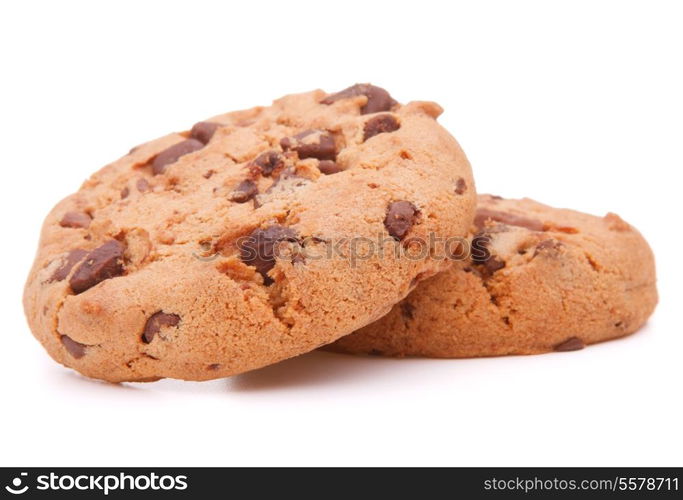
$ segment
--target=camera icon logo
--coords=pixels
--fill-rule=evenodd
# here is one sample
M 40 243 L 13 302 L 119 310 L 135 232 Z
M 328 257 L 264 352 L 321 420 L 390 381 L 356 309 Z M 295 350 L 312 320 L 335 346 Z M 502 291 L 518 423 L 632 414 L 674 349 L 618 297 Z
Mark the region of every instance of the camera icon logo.
M 13 494 L 18 495 L 25 493 L 29 489 L 28 484 L 22 487 L 22 478 L 28 475 L 26 472 L 22 472 L 19 477 L 15 477 L 12 481 L 11 486 L 5 486 L 5 488 L 8 492 Z

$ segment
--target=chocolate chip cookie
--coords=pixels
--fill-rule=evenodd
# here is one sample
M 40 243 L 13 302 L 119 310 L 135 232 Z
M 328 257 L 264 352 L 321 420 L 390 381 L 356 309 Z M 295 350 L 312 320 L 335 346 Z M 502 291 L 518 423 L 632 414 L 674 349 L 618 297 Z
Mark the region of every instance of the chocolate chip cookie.
M 585 345 L 624 336 L 637 330 L 649 317 L 657 302 L 654 258 L 650 248 L 638 231 L 614 214 L 598 217 L 569 210 L 551 208 L 529 199 L 511 200 L 481 195 L 469 244 L 460 249 L 462 257 L 447 271 L 424 282 L 380 320 L 336 342 L 329 349 L 344 352 L 396 356 L 467 357 L 538 353 L 581 349 Z
M 220 115 L 132 149 L 127 155 L 98 171 L 75 193 L 58 204 L 46 218 L 35 262 L 25 287 L 24 304 L 31 330 L 55 360 L 88 376 L 113 381 L 146 381 L 167 377 L 196 380 L 222 377 L 250 370 L 315 349 L 380 318 L 416 284 L 443 269 L 447 262 L 437 257 L 446 237 L 466 234 L 477 202 L 469 164 L 457 142 L 435 121 L 442 108 L 431 102 L 398 103 L 384 89 L 361 83 L 332 95 L 319 90 L 280 98 L 271 105 Z

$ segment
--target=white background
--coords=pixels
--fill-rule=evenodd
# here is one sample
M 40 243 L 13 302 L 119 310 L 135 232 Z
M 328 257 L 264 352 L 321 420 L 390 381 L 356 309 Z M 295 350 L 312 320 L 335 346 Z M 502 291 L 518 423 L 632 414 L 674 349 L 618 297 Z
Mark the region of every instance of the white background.
M 677 2 L 402 2 L 192 2 L 4 2 L 0 8 L 0 138 L 2 240 L 0 370 L 0 465 L 586 465 L 683 465 L 681 394 L 683 343 L 681 320 L 681 211 L 683 156 L 683 11 Z M 461 142 L 473 165 L 479 191 L 521 197 L 598 214 L 614 211 L 639 228 L 652 244 L 658 261 L 660 305 L 645 329 L 632 337 L 570 353 L 474 360 L 393 360 L 314 353 L 234 378 L 203 383 L 175 382 L 113 385 L 88 380 L 52 362 L 29 333 L 19 299 L 32 260 L 42 219 L 59 199 L 74 191 L 91 172 L 124 154 L 132 146 L 220 112 L 264 104 L 281 95 L 318 88 L 334 91 L 364 80 L 386 87 L 398 100 L 427 99 L 439 102 L 447 110 L 440 120 Z

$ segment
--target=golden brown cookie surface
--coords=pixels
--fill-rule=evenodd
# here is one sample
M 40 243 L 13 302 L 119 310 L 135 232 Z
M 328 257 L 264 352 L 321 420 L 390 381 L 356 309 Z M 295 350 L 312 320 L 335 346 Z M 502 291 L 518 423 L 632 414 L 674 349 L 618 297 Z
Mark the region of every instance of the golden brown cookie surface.
M 648 244 L 636 230 L 614 214 L 598 217 L 569 210 L 556 209 L 528 199 L 508 200 L 481 194 L 475 219 L 470 258 L 455 263 L 449 270 L 422 283 L 385 317 L 330 346 L 331 350 L 354 353 L 368 353 L 395 356 L 467 357 L 538 353 L 581 349 L 585 345 L 626 335 L 635 331 L 646 321 L 657 303 L 654 260 Z
M 58 204 L 46 218 L 36 259 L 25 288 L 24 306 L 31 329 L 54 359 L 89 376 L 113 381 L 150 380 L 165 377 L 200 380 L 221 377 L 253 369 L 314 349 L 371 322 L 407 294 L 414 278 L 430 276 L 443 268 L 443 262 L 429 256 L 408 259 L 403 252 L 411 239 L 465 234 L 475 206 L 475 194 L 469 164 L 457 143 L 435 120 L 442 110 L 432 102 L 397 103 L 381 88 L 359 84 L 335 95 L 317 91 L 283 97 L 271 105 L 220 115 L 197 124 L 187 132 L 172 134 L 134 148 L 129 154 L 95 173 L 78 191 Z M 356 259 L 357 241 L 378 241 L 371 255 Z

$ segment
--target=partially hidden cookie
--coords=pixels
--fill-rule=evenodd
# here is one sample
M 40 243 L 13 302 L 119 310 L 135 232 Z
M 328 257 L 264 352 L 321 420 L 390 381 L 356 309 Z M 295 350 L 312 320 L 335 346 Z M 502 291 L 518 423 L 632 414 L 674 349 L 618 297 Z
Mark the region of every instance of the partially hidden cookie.
M 457 260 L 449 270 L 424 282 L 380 320 L 336 342 L 329 349 L 341 352 L 399 356 L 421 356 L 454 358 L 516 354 L 530 354 L 581 349 L 586 345 L 623 336 L 636 331 L 649 317 L 657 302 L 655 267 L 652 251 L 638 231 L 614 214 L 598 217 L 569 210 L 552 208 L 529 199 L 507 200 L 482 194 L 479 199 L 472 236 L 462 250 L 464 259 Z
M 147 381 L 167 377 L 196 380 L 210 379 L 240 373 L 315 349 L 380 318 L 418 282 L 442 270 L 446 262 L 435 257 L 444 237 L 466 233 L 477 202 L 469 164 L 457 142 L 435 121 L 442 108 L 431 102 L 398 103 L 383 89 L 363 83 L 332 95 L 317 91 L 283 97 L 272 105 L 224 114 L 132 149 L 127 155 L 97 172 L 74 194 L 61 201 L 46 218 L 35 262 L 25 287 L 24 308 L 32 331 L 54 359 L 88 376 L 111 381 Z M 422 253 L 412 252 L 423 243 Z

